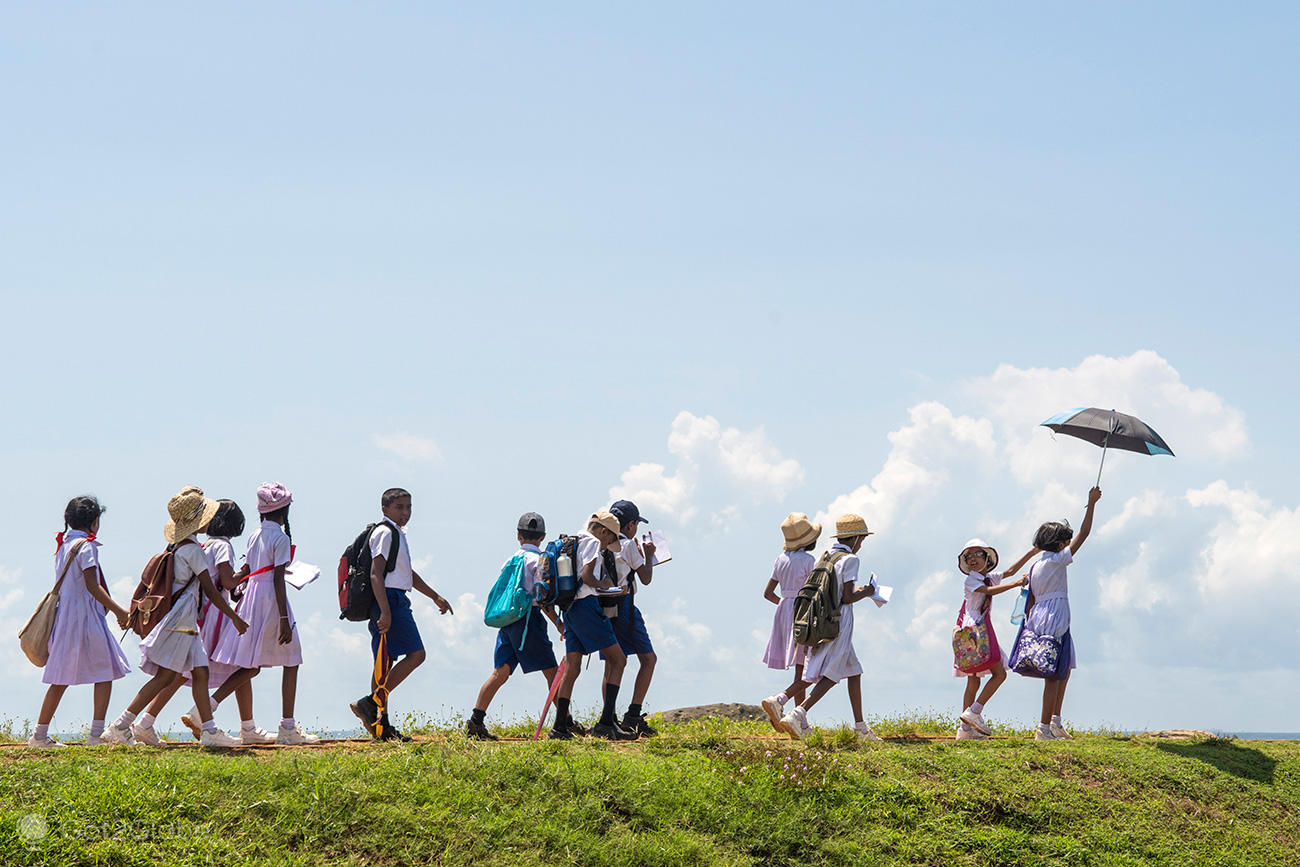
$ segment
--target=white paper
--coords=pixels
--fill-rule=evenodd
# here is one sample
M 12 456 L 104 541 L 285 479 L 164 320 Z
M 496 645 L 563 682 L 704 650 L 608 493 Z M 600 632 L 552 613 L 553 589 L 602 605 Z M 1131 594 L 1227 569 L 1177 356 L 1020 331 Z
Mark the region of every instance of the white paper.
M 646 534 L 643 534 L 643 542 L 647 540 L 651 542 L 655 545 L 655 551 L 650 564 L 654 567 L 671 560 L 672 556 L 666 536 L 662 530 L 653 530 Z
M 893 592 L 893 587 L 885 585 L 878 585 L 875 573 L 872 573 L 868 582 L 871 592 L 868 597 L 875 603 L 877 607 L 882 607 L 889 602 Z
M 310 564 L 295 560 L 287 568 L 285 574 L 285 583 L 300 590 L 320 577 L 321 571 L 319 567 Z

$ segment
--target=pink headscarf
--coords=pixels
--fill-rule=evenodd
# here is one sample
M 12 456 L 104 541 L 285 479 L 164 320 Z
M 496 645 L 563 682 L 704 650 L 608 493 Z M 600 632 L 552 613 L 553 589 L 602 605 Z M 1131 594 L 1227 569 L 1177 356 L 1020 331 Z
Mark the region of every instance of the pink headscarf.
M 263 514 L 274 512 L 292 503 L 292 492 L 283 485 L 277 482 L 269 482 L 263 484 L 257 489 L 258 513 Z

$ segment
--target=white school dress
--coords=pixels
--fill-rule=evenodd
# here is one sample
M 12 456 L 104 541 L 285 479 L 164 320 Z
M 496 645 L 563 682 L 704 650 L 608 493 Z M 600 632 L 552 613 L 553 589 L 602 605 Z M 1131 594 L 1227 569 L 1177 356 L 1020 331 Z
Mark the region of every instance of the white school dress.
M 202 643 L 197 624 L 201 587 L 198 576 L 208 569 L 207 559 L 195 536 L 191 535 L 173 551 L 173 600 L 170 610 L 141 641 L 142 671 L 154 676 L 162 669 L 186 673 L 195 668 L 208 666 L 208 657 Z
M 1029 586 L 1035 603 L 1026 617 L 1025 628 L 1037 634 L 1050 634 L 1060 642 L 1070 629 L 1071 615 L 1068 597 L 1067 567 L 1073 562 L 1072 553 L 1068 545 L 1060 551 L 1044 553 L 1031 567 L 1029 575 Z M 1068 668 L 1076 669 L 1076 658 L 1072 634 L 1069 641 L 1064 643 L 1069 657 Z
M 274 568 L 253 575 L 268 566 L 287 566 L 291 561 L 291 542 L 278 523 L 264 519 L 250 537 L 245 560 L 251 574 L 236 611 L 248 624 L 248 629 L 242 637 L 236 631 L 223 629 L 214 657 L 216 661 L 239 668 L 257 668 L 271 666 L 299 666 L 302 662 L 301 645 L 294 615 L 286 597 L 286 610 L 292 629 L 292 638 L 288 644 L 279 644 L 280 612 L 275 597 Z
M 852 639 L 854 621 L 852 604 L 845 603 L 840 606 L 840 631 L 836 638 L 824 645 L 808 651 L 803 676 L 804 683 L 814 684 L 824 677 L 836 682 L 848 677 L 862 674 L 863 669 L 856 655 Z M 859 558 L 846 546 L 837 543 L 831 550 L 847 552 L 847 556 L 840 559 L 835 565 L 835 571 L 842 585 L 858 580 Z
M 209 598 L 202 600 L 202 622 L 200 626 L 200 636 L 204 648 L 209 657 L 209 689 L 218 689 L 238 668 L 214 661 L 211 657 L 221 636 L 236 629 L 227 616 L 218 609 Z M 225 537 L 210 537 L 204 548 L 209 574 L 218 591 L 226 601 L 230 602 L 230 592 L 220 584 L 219 566 L 224 563 L 235 569 L 235 557 L 233 545 L 230 539 Z
M 805 646 L 796 644 L 793 639 L 793 602 L 816 563 L 816 558 L 808 551 L 783 551 L 776 559 L 771 577 L 778 585 L 777 592 L 781 598 L 774 615 L 772 630 L 762 661 L 771 669 L 784 670 L 805 662 L 807 651 Z
M 985 575 L 972 570 L 964 576 L 963 604 L 959 612 L 957 625 L 963 627 L 985 622 L 987 612 L 991 610 L 992 596 L 977 593 L 978 588 L 998 584 L 1004 580 L 1005 573 L 1000 571 L 991 572 Z M 995 656 L 1006 666 L 1008 660 L 1006 652 L 1001 648 L 995 631 L 993 621 L 989 617 L 986 624 L 989 641 Z M 992 667 L 974 673 L 962 671 L 954 665 L 952 671 L 955 678 L 967 678 L 973 676 L 980 678 L 991 676 Z
M 69 566 L 60 588 L 58 605 L 49 645 L 49 658 L 44 670 L 43 683 L 54 685 L 77 685 L 104 682 L 121 678 L 130 671 L 130 666 L 106 620 L 107 610 L 90 593 L 84 581 L 84 570 L 91 569 L 102 579 L 97 554 L 99 543 L 83 541 L 77 553 L 76 561 Z M 63 544 L 56 550 L 54 576 L 57 581 L 75 542 L 88 538 L 86 532 L 71 530 L 65 532 Z

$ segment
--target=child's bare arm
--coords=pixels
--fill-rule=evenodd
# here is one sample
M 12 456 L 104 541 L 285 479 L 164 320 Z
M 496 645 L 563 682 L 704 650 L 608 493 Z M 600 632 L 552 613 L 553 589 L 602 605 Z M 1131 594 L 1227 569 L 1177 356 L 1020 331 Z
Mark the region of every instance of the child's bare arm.
M 775 579 L 770 579 L 763 594 L 764 598 L 774 604 L 780 604 L 780 598 L 775 592 L 779 582 Z
M 1023 568 L 1028 561 L 1041 552 L 1039 548 L 1033 547 L 1027 552 L 1010 567 L 1004 571 L 1003 575 L 1013 575 Z
M 1010 590 L 1019 588 L 1027 584 L 1027 577 L 1023 577 L 995 585 L 976 588 L 975 593 L 991 596 L 995 596 Z
M 128 611 L 113 600 L 110 595 L 100 584 L 98 579 L 99 571 L 97 566 L 83 569 L 83 579 L 91 596 L 113 614 L 120 627 L 126 629 L 127 623 Z
M 596 561 L 592 560 L 582 566 L 580 574 L 581 581 L 588 586 L 595 588 L 600 587 L 600 583 L 595 579 L 595 571 Z
M 275 566 L 273 573 L 273 585 L 275 597 L 279 614 L 279 627 L 278 644 L 290 644 L 293 637 L 293 626 L 288 613 L 288 607 L 285 577 L 287 569 L 287 564 Z
M 1101 497 L 1101 491 L 1099 487 L 1093 487 L 1089 492 L 1085 515 L 1078 534 L 1071 542 L 1070 547 L 1072 556 L 1076 554 L 1090 534 L 1093 523 L 1095 506 Z
M 222 562 L 217 565 L 217 577 L 221 587 L 228 591 L 232 591 L 237 588 L 242 581 L 247 577 L 249 570 L 247 563 L 236 572 L 230 563 Z
M 203 594 L 224 614 L 231 619 L 232 623 L 241 635 L 246 632 L 248 625 L 236 612 L 218 590 L 212 581 L 208 572 L 204 571 L 197 576 Z M 220 564 L 228 569 L 228 564 Z
M 871 596 L 873 592 L 870 582 L 860 587 L 854 587 L 855 582 L 846 582 L 843 587 L 842 596 L 846 604 L 852 604 Z
M 416 590 L 430 598 L 438 608 L 441 614 L 455 614 L 448 600 L 439 594 L 420 577 L 418 573 L 412 572 L 413 586 Z

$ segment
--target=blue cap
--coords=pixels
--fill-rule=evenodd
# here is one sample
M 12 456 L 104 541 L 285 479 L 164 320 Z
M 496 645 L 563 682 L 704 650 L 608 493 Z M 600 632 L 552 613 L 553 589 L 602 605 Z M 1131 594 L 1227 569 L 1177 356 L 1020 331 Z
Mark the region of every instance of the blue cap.
M 649 523 L 649 521 L 641 516 L 638 507 L 630 501 L 626 500 L 621 500 L 612 504 L 609 510 L 618 520 L 621 526 L 631 522 Z

